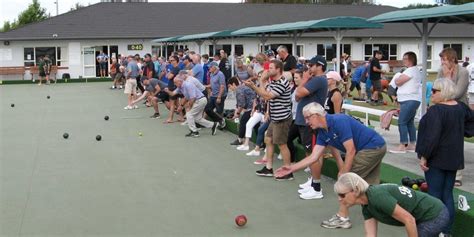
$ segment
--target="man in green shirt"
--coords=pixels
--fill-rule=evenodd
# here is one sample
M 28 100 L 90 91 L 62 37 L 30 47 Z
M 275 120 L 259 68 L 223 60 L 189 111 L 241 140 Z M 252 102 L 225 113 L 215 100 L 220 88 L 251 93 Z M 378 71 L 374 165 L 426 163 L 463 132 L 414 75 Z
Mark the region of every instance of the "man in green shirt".
M 334 184 L 334 190 L 338 195 L 341 202 L 349 207 L 359 204 L 362 205 L 362 212 L 364 216 L 366 236 L 377 236 L 377 226 L 378 222 L 396 226 L 405 226 L 407 232 L 407 236 L 411 237 L 418 236 L 437 236 L 441 233 L 443 228 L 448 225 L 449 220 L 449 216 L 447 208 L 440 200 L 425 193 L 413 190 L 407 187 L 392 184 L 370 185 L 363 179 L 355 173 L 345 173 L 339 177 L 338 181 Z

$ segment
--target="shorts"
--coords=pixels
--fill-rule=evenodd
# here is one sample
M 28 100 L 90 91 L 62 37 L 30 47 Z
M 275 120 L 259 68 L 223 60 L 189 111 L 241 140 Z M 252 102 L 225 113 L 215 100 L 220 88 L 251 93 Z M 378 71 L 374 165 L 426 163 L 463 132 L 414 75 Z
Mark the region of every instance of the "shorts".
M 265 136 L 272 139 L 272 144 L 280 145 L 285 144 L 287 144 L 289 131 L 292 122 L 292 118 L 290 117 L 286 119 L 281 121 L 275 122 L 276 121 L 271 121 Z
M 374 89 L 374 91 L 381 92 L 382 92 L 382 89 L 381 80 L 373 80 L 372 83 L 372 85 Z
M 100 70 L 106 70 L 107 68 L 107 62 L 102 62 L 98 64 L 100 65 L 99 66 Z
M 384 146 L 380 148 L 359 150 L 361 151 L 357 152 L 353 160 L 353 164 L 351 170 L 351 171 L 357 174 L 364 179 L 367 183 L 372 184 L 380 184 L 380 171 L 382 160 L 386 153 L 386 144 Z
M 164 101 L 162 102 L 169 101 L 170 99 L 170 97 L 168 93 L 163 91 L 160 91 L 156 96 L 159 100 Z
M 41 77 L 45 77 L 46 75 L 47 74 L 43 71 L 44 72 L 39 72 L 39 76 Z
M 304 125 L 297 125 L 301 140 L 302 145 L 304 146 L 306 154 L 307 153 L 311 153 L 313 148 L 313 144 L 312 139 L 313 141 L 313 135 L 317 136 L 317 132 L 313 130 L 308 126 Z
M 136 94 L 136 91 L 137 83 L 136 79 L 130 78 L 126 80 L 124 92 L 126 94 Z

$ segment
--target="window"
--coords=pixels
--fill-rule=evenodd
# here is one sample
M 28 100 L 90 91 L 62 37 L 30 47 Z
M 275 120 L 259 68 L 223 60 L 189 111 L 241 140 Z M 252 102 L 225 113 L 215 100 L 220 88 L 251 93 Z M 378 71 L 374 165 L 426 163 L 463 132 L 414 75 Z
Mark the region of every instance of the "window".
M 305 56 L 304 55 L 304 45 L 297 45 L 297 51 L 296 56 L 299 57 Z
M 462 61 L 463 57 L 462 52 L 462 44 L 443 44 L 443 48 L 452 48 L 456 51 L 458 60 Z
M 432 67 L 432 45 L 427 45 L 427 69 L 431 69 Z
M 152 47 L 151 54 L 153 55 L 157 55 L 159 57 L 163 56 L 162 55 L 162 46 L 160 45 L 152 45 Z
M 209 56 L 212 56 L 220 52 L 218 51 L 223 50 L 229 55 L 230 55 L 231 49 L 231 44 L 227 44 L 223 45 L 216 45 L 216 49 L 214 51 L 214 47 L 213 45 L 209 45 Z M 237 45 L 234 45 L 235 55 L 240 56 L 244 54 L 244 50 L 243 45 L 239 44 L 235 44 Z
M 317 54 L 325 57 L 327 61 L 331 61 L 334 58 L 336 58 L 336 54 L 337 50 L 336 48 L 336 44 L 317 44 Z M 341 44 L 341 54 L 345 53 L 350 55 L 351 53 L 351 45 L 349 44 Z
M 24 48 L 24 66 L 34 66 L 35 64 L 34 48 Z
M 53 65 L 61 66 L 61 62 L 67 61 L 63 56 L 62 54 L 63 50 L 59 47 L 36 47 L 32 48 L 24 48 L 24 66 L 36 66 L 39 62 L 40 58 L 45 56 L 48 55 L 48 56 L 52 62 Z
M 397 44 L 365 44 L 364 49 L 364 60 L 368 61 L 372 56 L 373 58 L 373 53 L 376 49 L 377 50 L 381 51 L 383 55 L 382 60 L 397 60 Z

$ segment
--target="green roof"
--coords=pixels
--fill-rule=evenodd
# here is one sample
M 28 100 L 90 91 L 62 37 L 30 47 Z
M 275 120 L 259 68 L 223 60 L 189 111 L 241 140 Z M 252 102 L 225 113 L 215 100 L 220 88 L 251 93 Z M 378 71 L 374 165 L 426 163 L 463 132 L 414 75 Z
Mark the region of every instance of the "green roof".
M 177 42 L 178 40 L 181 36 L 177 36 L 173 37 L 161 38 L 153 40 L 151 41 L 157 43 L 173 42 Z
M 263 33 L 285 33 L 295 31 L 313 32 L 340 29 L 355 29 L 378 28 L 382 28 L 382 25 L 374 22 L 371 22 L 364 18 L 359 17 L 355 17 L 341 16 L 343 17 L 324 18 L 326 19 L 303 21 L 270 25 L 251 27 L 244 28 L 233 32 L 230 34 L 235 36 L 240 35 L 247 35 Z
M 379 22 L 405 22 L 420 21 L 427 18 L 431 22 L 437 22 L 439 18 L 442 18 L 440 22 L 449 23 L 458 23 L 465 22 L 474 23 L 474 2 L 460 5 L 449 5 L 430 8 L 413 9 L 405 10 L 399 10 L 386 13 L 378 15 L 369 19 L 370 21 Z
M 229 37 L 232 35 L 229 33 L 233 32 L 230 30 L 224 30 L 226 31 L 221 31 L 204 33 L 188 35 L 183 36 L 178 39 L 178 41 L 183 41 L 196 40 L 205 39 L 218 38 Z

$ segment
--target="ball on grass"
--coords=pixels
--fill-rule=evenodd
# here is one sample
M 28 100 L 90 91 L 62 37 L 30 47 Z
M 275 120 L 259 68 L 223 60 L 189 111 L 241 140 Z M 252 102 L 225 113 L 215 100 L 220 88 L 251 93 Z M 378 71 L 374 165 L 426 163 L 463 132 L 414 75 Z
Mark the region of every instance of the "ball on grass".
M 247 219 L 245 215 L 239 215 L 235 218 L 235 222 L 237 226 L 242 227 L 246 225 L 247 221 Z
M 50 99 L 50 96 L 49 95 L 45 98 Z
M 101 141 L 102 138 L 101 135 L 97 135 L 96 138 L 97 141 Z
M 143 136 L 143 133 L 141 132 L 138 133 L 139 136 Z
M 63 136 L 64 139 L 68 139 L 69 135 L 68 133 L 64 133 Z
M 109 120 L 109 116 L 105 116 L 104 118 L 107 122 Z
M 16 105 L 12 103 L 11 106 L 12 107 L 14 107 Z

